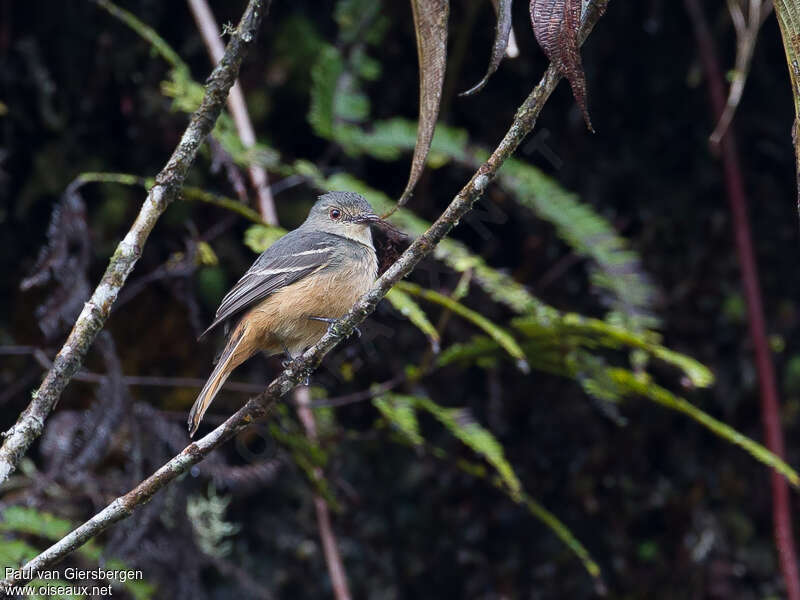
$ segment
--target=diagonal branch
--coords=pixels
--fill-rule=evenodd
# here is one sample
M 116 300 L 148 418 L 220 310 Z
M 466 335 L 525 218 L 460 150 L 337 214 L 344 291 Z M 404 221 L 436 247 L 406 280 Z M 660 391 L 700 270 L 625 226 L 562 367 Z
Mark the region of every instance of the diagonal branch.
M 0 590 L 8 588 L 27 574 L 54 564 L 113 524 L 128 517 L 157 492 L 201 460 L 216 448 L 267 414 L 279 399 L 306 379 L 328 353 L 373 311 L 392 286 L 410 273 L 420 261 L 433 252 L 437 245 L 470 210 L 502 166 L 532 129 L 544 105 L 561 78 L 558 68 L 550 65 L 541 80 L 519 108 L 507 133 L 488 159 L 482 164 L 435 222 L 412 243 L 344 317 L 328 331 L 318 343 L 308 350 L 272 381 L 264 392 L 253 398 L 213 431 L 187 447 L 128 493 L 118 498 L 89 520 L 24 565 L 24 572 L 18 572 L 0 582 Z M 609 0 L 594 0 L 585 11 L 580 40 L 584 40 L 605 10 Z
M 140 257 L 149 235 L 161 215 L 177 196 L 200 147 L 214 126 L 238 73 L 244 55 L 254 39 L 270 0 L 250 0 L 238 26 L 232 35 L 223 57 L 209 76 L 201 105 L 193 115 L 179 143 L 165 166 L 157 176 L 132 227 L 117 247 L 99 284 L 84 307 L 66 341 L 27 408 L 21 413 L 14 426 L 3 434 L 5 440 L 0 451 L 0 484 L 6 480 L 33 441 L 42 433 L 45 421 L 72 377 L 77 371 L 94 339 L 103 327 L 120 290 Z

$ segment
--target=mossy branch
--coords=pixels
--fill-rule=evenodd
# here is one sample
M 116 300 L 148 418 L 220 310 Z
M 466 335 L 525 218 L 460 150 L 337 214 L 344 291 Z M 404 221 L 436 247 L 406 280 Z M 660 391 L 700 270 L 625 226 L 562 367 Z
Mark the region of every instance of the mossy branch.
M 104 326 L 117 296 L 142 253 L 145 244 L 158 219 L 179 194 L 187 174 L 202 144 L 211 131 L 224 106 L 229 91 L 236 78 L 245 53 L 253 42 L 270 0 L 250 0 L 237 29 L 233 31 L 224 55 L 209 77 L 201 105 L 194 113 L 180 141 L 169 160 L 156 177 L 133 225 L 117 247 L 99 284 L 84 307 L 65 343 L 55 358 L 40 387 L 35 391 L 31 402 L 18 418 L 14 426 L 3 434 L 5 440 L 0 451 L 0 484 L 8 478 L 29 446 L 43 431 L 45 421 L 72 377 L 78 370 L 95 337 Z
M 380 301 L 396 283 L 408 275 L 425 257 L 429 256 L 453 228 L 471 209 L 503 165 L 533 128 L 542 109 L 561 78 L 558 69 L 551 64 L 539 82 L 517 111 L 509 130 L 488 159 L 481 165 L 434 223 L 421 235 L 406 250 L 356 303 L 353 308 L 315 344 L 271 382 L 264 392 L 250 400 L 222 424 L 202 438 L 191 444 L 125 495 L 119 497 L 89 520 L 23 566 L 26 572 L 34 572 L 57 562 L 113 524 L 126 518 L 148 501 L 160 490 L 207 456 L 212 451 L 267 414 L 279 399 L 306 379 L 319 365 L 326 354 L 352 333 L 358 324 L 374 311 Z M 604 12 L 608 0 L 596 0 L 585 10 L 580 39 L 584 40 Z M 226 56 L 241 37 L 243 28 L 241 23 L 226 52 Z M 16 583 L 11 577 L 0 582 L 0 589 L 6 589 Z M 251 0 L 243 20 L 252 13 L 253 4 L 262 4 Z M 217 113 L 225 100 L 222 96 L 217 107 Z M 163 204 L 163 188 L 158 201 Z M 214 123 L 210 119 L 206 133 Z M 162 184 L 158 178 L 155 190 Z M 149 198 L 146 206 L 152 203 Z

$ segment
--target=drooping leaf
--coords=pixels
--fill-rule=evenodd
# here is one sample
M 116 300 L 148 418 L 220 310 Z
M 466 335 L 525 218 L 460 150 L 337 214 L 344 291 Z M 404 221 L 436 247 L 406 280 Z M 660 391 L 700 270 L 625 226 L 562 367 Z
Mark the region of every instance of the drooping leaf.
M 496 32 L 493 46 L 487 71 L 483 78 L 474 86 L 460 95 L 465 96 L 471 95 L 481 90 L 486 84 L 491 76 L 497 69 L 506 51 L 508 45 L 512 22 L 512 16 L 511 12 L 512 4 L 512 0 L 494 0 L 493 3 L 497 12 Z
M 428 337 L 432 349 L 434 353 L 438 353 L 440 346 L 440 337 L 438 332 L 428 318 L 425 312 L 413 298 L 405 292 L 395 287 L 388 292 L 386 298 L 398 312 L 407 318 Z
M 417 405 L 431 414 L 456 437 L 475 452 L 483 457 L 497 472 L 506 486 L 510 494 L 515 501 L 521 501 L 522 486 L 513 469 L 505 456 L 503 447 L 491 432 L 475 421 L 469 410 L 465 408 L 447 408 L 440 406 L 428 398 L 418 397 Z
M 578 35 L 580 25 L 582 0 L 530 0 L 530 15 L 535 36 L 542 50 L 569 82 L 577 104 L 582 112 L 588 128 L 593 131 L 587 107 L 586 81 L 581 59 Z
M 417 43 L 420 79 L 419 109 L 419 119 L 416 142 L 409 179 L 399 201 L 401 206 L 407 202 L 423 170 L 431 143 L 438 115 L 445 73 L 449 8 L 449 0 L 411 0 Z
M 430 412 L 463 442 L 462 435 L 471 441 L 465 443 L 477 453 L 484 457 L 495 470 L 491 472 L 482 464 L 459 458 L 455 464 L 462 472 L 488 482 L 524 507 L 548 528 L 579 558 L 590 575 L 599 580 L 601 573 L 599 565 L 594 561 L 588 551 L 563 522 L 524 491 L 519 480 L 504 455 L 502 447 L 490 432 L 472 421 L 472 425 L 484 431 L 475 435 L 463 430 L 460 436 L 450 428 L 459 426 L 453 418 L 468 422 L 471 418 L 460 409 L 449 409 L 440 407 L 427 398 L 388 393 L 373 399 L 373 403 L 385 419 L 400 430 L 401 436 L 395 437 L 394 441 L 411 445 L 418 450 L 425 450 L 438 459 L 447 460 L 450 454 L 442 448 L 428 443 L 422 436 L 416 414 L 417 407 Z
M 623 321 L 633 329 L 653 329 L 659 327 L 659 321 L 653 313 L 654 302 L 657 296 L 657 291 L 644 271 L 640 257 L 630 247 L 628 241 L 618 234 L 613 225 L 590 205 L 580 200 L 578 196 L 566 190 L 555 180 L 534 167 L 516 159 L 510 159 L 500 172 L 499 179 L 504 188 L 513 193 L 519 203 L 553 225 L 559 236 L 579 254 L 592 260 L 591 280 L 594 290 L 601 292 L 602 301 L 623 317 Z
M 742 448 L 759 461 L 783 475 L 793 487 L 800 488 L 800 475 L 782 459 L 758 443 L 708 414 L 681 397 L 676 396 L 666 389 L 652 382 L 648 377 L 635 374 L 627 370 L 618 368 L 609 370 L 609 374 L 616 382 L 631 395 L 638 394 L 667 408 L 683 413 L 727 441 Z

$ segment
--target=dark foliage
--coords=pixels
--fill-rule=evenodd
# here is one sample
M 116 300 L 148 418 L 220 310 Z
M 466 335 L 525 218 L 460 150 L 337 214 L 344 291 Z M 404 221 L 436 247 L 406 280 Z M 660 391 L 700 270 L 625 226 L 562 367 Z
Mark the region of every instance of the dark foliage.
M 570 551 L 521 505 L 456 463 L 476 458 L 427 413 L 418 415 L 425 438 L 448 455 L 441 461 L 432 449 L 397 442 L 397 433 L 374 425 L 380 415 L 370 402 L 355 402 L 320 414 L 320 447 L 307 442 L 291 410 L 284 410 L 214 455 L 101 538 L 104 554 L 142 569 L 160 598 L 331 597 L 330 586 L 317 530 L 308 468 L 323 465 L 336 533 L 355 598 L 592 598 L 597 585 Z M 428 340 L 384 303 L 355 338 L 331 355 L 311 383 L 333 397 L 361 392 L 373 382 L 388 381 L 405 394 L 424 394 L 447 407 L 464 407 L 500 441 L 525 490 L 564 522 L 600 564 L 609 598 L 762 598 L 781 594 L 772 539 L 768 474 L 758 462 L 685 418 L 637 400 L 617 405 L 588 398 L 578 383 L 538 371 L 525 376 L 508 360 L 488 368 L 447 366 L 422 382 L 396 376 L 430 352 Z M 616 226 L 635 249 L 660 296 L 654 303 L 667 345 L 709 364 L 718 380 L 712 389 L 690 395 L 694 403 L 755 439 L 760 439 L 757 389 L 720 169 L 706 142 L 712 128 L 687 18 L 672 2 L 614 2 L 582 53 L 597 135 L 589 135 L 565 83 L 555 92 L 521 157 L 543 169 Z M 38 348 L 51 358 L 145 196 L 138 187 L 69 185 L 79 173 L 95 170 L 155 174 L 184 128 L 185 118 L 160 91 L 169 69 L 138 36 L 90 3 L 0 2 L 0 297 L 0 342 Z M 243 243 L 249 222 L 211 204 L 187 201 L 169 207 L 84 366 L 98 381 L 72 381 L 24 470 L 0 497 L 0 509 L 20 503 L 79 522 L 161 465 L 188 442 L 183 425 L 197 387 L 128 385 L 124 375 L 203 378 L 215 354 L 214 344 L 196 342 L 220 298 L 255 257 Z M 759 39 L 748 86 L 733 125 L 739 134 L 768 321 L 781 380 L 788 463 L 800 464 L 800 325 L 791 102 L 777 24 L 768 20 Z M 283 164 L 309 159 L 327 176 L 344 171 L 397 199 L 407 182 L 410 153 L 390 162 L 343 149 L 308 126 L 310 76 L 323 40 L 357 55 L 361 40 L 338 40 L 333 2 L 301 0 L 274 5 L 240 78 L 260 141 L 279 151 Z M 453 2 L 447 71 L 440 114 L 444 122 L 468 130 L 471 145 L 492 147 L 547 64 L 529 27 L 528 3 L 516 1 L 512 15 L 522 56 L 504 60 L 480 93 L 460 98 L 456 93 L 486 74 L 486 49 L 493 47 L 495 17 L 490 1 Z M 462 225 L 453 236 L 559 310 L 602 315 L 589 275 L 594 266 L 579 256 L 550 223 L 536 218 L 497 185 L 484 201 L 500 208 L 507 219 Z M 369 48 L 383 75 L 363 83 L 375 119 L 416 118 L 418 86 L 416 47 L 409 3 L 384 2 L 385 39 Z M 188 64 L 198 82 L 210 71 L 205 50 L 185 3 L 132 0 L 119 3 L 157 30 Z M 2 429 L 26 406 L 41 366 L 32 355 L 0 356 Z M 422 174 L 409 205 L 419 216 L 433 219 L 469 173 L 454 163 Z M 293 228 L 303 219 L 316 191 L 306 178 L 270 170 L 282 227 Z M 192 170 L 188 184 L 229 196 L 242 195 L 235 162 L 208 151 Z M 225 496 L 231 500 L 204 533 L 236 523 L 239 532 L 217 537 L 211 554 L 186 507 L 195 500 L 207 508 Z M 448 296 L 463 276 L 430 260 L 414 281 Z M 510 311 L 473 285 L 464 301 L 494 322 L 507 323 Z M 447 342 L 468 342 L 475 326 L 425 305 L 435 324 L 441 317 Z M 280 365 L 256 357 L 233 377 L 254 384 L 266 383 Z M 231 391 L 222 393 L 209 420 L 229 415 L 247 396 Z M 733 37 L 719 1 L 716 34 L 731 65 Z M 242 3 L 211 2 L 219 23 L 236 22 Z M 669 366 L 650 366 L 676 389 L 684 383 Z M 389 255 L 404 243 L 391 231 L 378 239 Z

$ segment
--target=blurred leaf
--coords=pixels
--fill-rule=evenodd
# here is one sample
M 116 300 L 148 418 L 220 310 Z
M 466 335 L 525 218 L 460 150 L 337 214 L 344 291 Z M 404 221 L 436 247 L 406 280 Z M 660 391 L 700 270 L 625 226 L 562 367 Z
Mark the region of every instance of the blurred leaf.
M 398 312 L 407 318 L 424 334 L 428 337 L 432 349 L 434 353 L 439 353 L 440 341 L 439 333 L 430 321 L 423 310 L 408 294 L 397 287 L 394 287 L 387 293 L 386 298 Z
M 794 355 L 789 360 L 785 368 L 784 381 L 784 387 L 787 393 L 792 394 L 800 394 L 800 355 Z
M 393 394 L 388 394 L 372 399 L 373 405 L 381 412 L 382 416 L 399 430 L 413 445 L 418 446 L 424 442 L 419 430 L 419 426 L 415 410 L 415 398 Z
M 250 249 L 259 254 L 263 252 L 286 233 L 286 230 L 276 226 L 264 225 L 252 225 L 245 230 L 244 238 L 244 242 Z
M 726 424 L 716 419 L 690 403 L 683 398 L 676 396 L 664 388 L 652 382 L 645 376 L 639 376 L 624 369 L 610 369 L 609 373 L 619 385 L 629 393 L 634 393 L 678 412 L 685 414 L 718 436 L 727 441 L 742 448 L 757 460 L 770 467 L 785 476 L 789 483 L 796 488 L 800 488 L 800 475 L 784 461 L 760 444 L 745 436 Z
M 4 509 L 0 518 L 0 531 L 9 534 L 26 534 L 46 539 L 52 542 L 58 541 L 73 529 L 73 524 L 67 520 L 37 509 L 19 506 L 9 506 Z M 5 539 L 0 539 L 0 561 L 4 565 L 20 564 L 21 560 L 6 562 L 1 560 L 5 557 L 31 558 L 41 551 L 20 541 Z M 113 579 L 107 579 L 123 587 L 136 600 L 148 600 L 154 597 L 156 590 L 154 586 L 146 581 L 129 578 L 124 582 Z M 76 550 L 85 558 L 99 565 L 105 550 L 95 540 L 91 540 Z M 102 566 L 108 570 L 131 570 L 130 566 L 117 559 L 108 558 Z M 46 581 L 47 585 L 61 585 L 53 581 Z M 34 586 L 32 581 L 29 585 Z
M 522 490 L 521 485 L 513 469 L 505 456 L 502 446 L 497 440 L 492 433 L 476 422 L 467 408 L 443 408 L 429 399 L 417 397 L 416 401 L 418 406 L 430 413 L 456 437 L 478 454 L 484 457 L 488 463 L 494 467 L 507 487 L 513 499 L 520 502 Z
M 449 10 L 449 0 L 411 0 L 416 35 L 420 78 L 419 113 L 417 136 L 409 179 L 399 201 L 401 206 L 407 202 L 422 173 L 432 140 L 439 110 L 446 66 L 447 37 Z
M 208 242 L 200 241 L 197 245 L 197 256 L 198 264 L 205 266 L 215 266 L 219 264 L 219 260 L 213 249 Z

